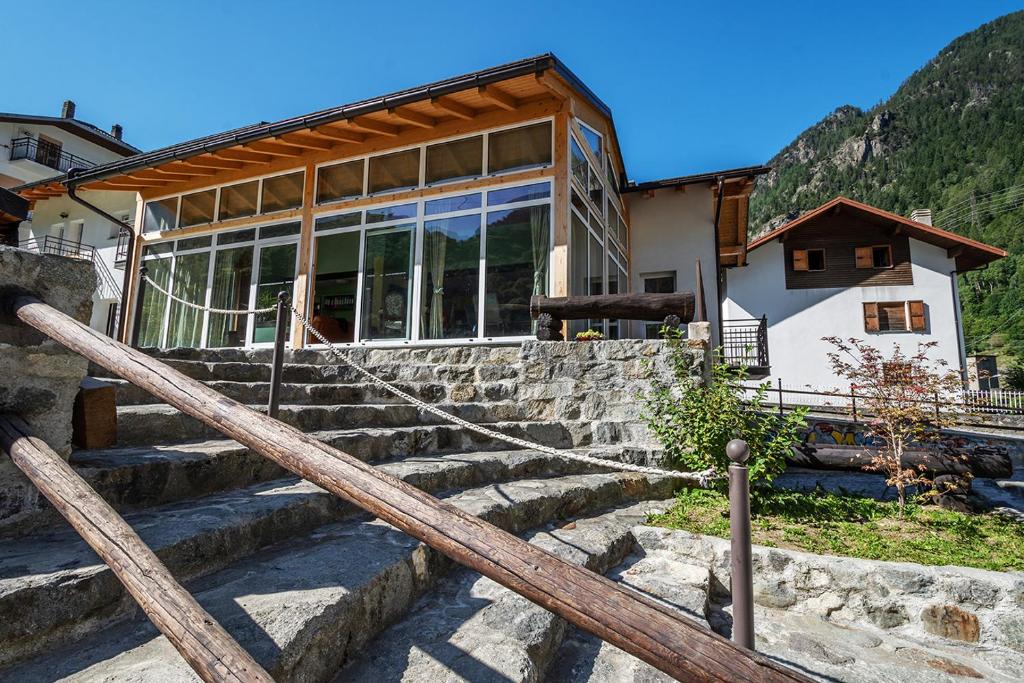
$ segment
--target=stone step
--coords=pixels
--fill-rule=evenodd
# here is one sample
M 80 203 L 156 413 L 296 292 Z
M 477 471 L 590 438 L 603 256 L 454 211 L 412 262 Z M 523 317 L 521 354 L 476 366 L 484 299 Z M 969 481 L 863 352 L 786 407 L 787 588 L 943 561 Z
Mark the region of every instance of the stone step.
M 197 600 L 279 681 L 323 681 L 361 650 L 368 640 L 403 614 L 449 565 L 443 557 L 382 522 L 362 518 L 325 525 L 304 536 L 278 545 L 192 584 Z M 446 497 L 448 502 L 515 533 L 564 517 L 575 516 L 636 500 L 668 497 L 672 491 L 671 480 L 624 473 L 575 475 L 543 480 L 531 479 L 470 489 Z M 63 649 L 51 650 L 42 656 L 0 674 L 6 680 L 122 680 L 143 681 L 198 680 L 174 649 L 147 622 L 137 621 L 104 630 Z
M 407 617 L 386 630 L 367 646 L 365 653 L 339 671 L 335 681 L 377 683 L 408 681 L 540 681 L 558 649 L 566 627 L 565 622 L 550 612 L 477 573 L 463 569 L 418 601 Z M 532 534 L 527 540 L 564 559 L 600 573 L 608 571 L 633 550 L 634 542 L 629 529 L 649 514 L 669 508 L 673 501 L 644 502 L 557 526 Z
M 282 383 L 280 403 L 307 405 L 355 404 L 385 404 L 406 403 L 403 399 L 373 383 L 364 382 L 347 384 L 325 383 Z M 467 402 L 506 401 L 515 397 L 516 383 L 510 379 L 480 384 L 449 385 L 439 382 L 398 382 L 395 386 L 416 398 L 430 403 L 451 402 L 456 403 Z M 270 382 L 253 382 L 213 380 L 205 382 L 207 386 L 230 398 L 245 404 L 265 406 L 269 399 Z M 117 405 L 122 406 L 159 404 L 162 400 L 122 379 L 107 379 L 115 386 Z
M 353 404 L 349 405 L 280 405 L 278 419 L 308 433 L 328 430 L 370 428 L 391 428 L 443 424 L 447 420 L 411 404 Z M 122 406 L 117 410 L 118 446 L 136 446 L 220 437 L 220 432 L 166 404 Z M 529 419 L 525 405 L 517 402 L 496 402 L 492 403 L 469 403 L 437 404 L 438 408 L 476 424 L 489 424 L 501 422 L 519 422 Z M 265 411 L 265 406 L 252 405 L 253 410 Z

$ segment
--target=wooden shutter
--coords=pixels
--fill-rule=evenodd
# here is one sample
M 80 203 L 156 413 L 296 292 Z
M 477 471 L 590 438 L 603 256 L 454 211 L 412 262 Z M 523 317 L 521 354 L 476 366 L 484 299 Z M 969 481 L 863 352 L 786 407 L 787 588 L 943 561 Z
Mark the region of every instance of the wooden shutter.
M 856 247 L 855 251 L 856 257 L 856 268 L 860 269 L 865 268 L 873 268 L 873 258 L 872 247 Z
M 926 323 L 924 302 L 919 300 L 909 301 L 910 323 L 910 330 L 917 332 L 922 332 L 926 330 Z
M 879 324 L 878 303 L 866 303 L 863 304 L 864 318 L 864 326 L 866 332 L 878 332 L 880 329 Z
M 793 271 L 808 271 L 809 269 L 808 255 L 807 250 L 799 249 L 794 249 L 792 253 Z

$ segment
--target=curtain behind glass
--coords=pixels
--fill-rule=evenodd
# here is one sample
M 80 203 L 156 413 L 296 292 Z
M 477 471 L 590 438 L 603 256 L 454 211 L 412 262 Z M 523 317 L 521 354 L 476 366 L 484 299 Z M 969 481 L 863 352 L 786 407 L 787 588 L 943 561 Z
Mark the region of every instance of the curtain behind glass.
M 433 339 L 473 337 L 477 335 L 478 321 L 480 245 L 480 213 L 450 218 L 426 221 L 424 225 L 424 263 L 421 326 L 421 337 Z
M 168 297 L 152 287 L 147 286 L 144 293 L 138 338 L 139 347 L 155 347 L 160 345 Z M 169 285 L 172 259 L 168 258 L 147 260 L 143 262 L 148 271 L 148 277 L 158 284 L 162 289 L 167 289 Z
M 209 252 L 202 252 L 177 256 L 173 280 L 173 294 L 181 299 L 204 306 L 210 256 Z M 203 312 L 172 300 L 169 317 L 167 343 L 167 347 L 179 347 L 198 348 L 201 344 L 201 339 L 203 320 Z
M 239 310 L 248 308 L 253 258 L 253 246 L 234 249 L 220 250 L 215 257 L 211 298 L 211 307 L 215 308 Z M 231 315 L 210 313 L 207 346 L 212 348 L 229 347 L 239 347 L 245 344 L 249 315 Z

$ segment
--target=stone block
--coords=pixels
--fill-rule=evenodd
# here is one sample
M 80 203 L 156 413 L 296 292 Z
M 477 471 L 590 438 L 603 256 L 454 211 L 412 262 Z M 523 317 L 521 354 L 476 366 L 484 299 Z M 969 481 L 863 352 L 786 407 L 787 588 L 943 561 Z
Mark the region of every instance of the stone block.
M 941 637 L 970 642 L 978 642 L 980 633 L 980 629 L 977 616 L 954 605 L 934 605 L 923 610 L 921 617 L 923 627 L 928 632 Z

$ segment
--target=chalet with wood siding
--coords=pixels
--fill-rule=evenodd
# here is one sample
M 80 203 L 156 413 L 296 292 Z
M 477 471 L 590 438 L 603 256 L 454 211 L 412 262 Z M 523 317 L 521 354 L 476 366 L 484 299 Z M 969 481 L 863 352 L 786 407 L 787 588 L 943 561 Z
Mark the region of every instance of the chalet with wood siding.
M 916 211 L 910 219 L 841 196 L 750 243 L 746 267 L 728 270 L 723 310 L 726 318 L 764 320 L 771 368 L 761 368 L 760 376 L 781 379 L 787 387 L 835 387 L 839 384 L 826 359 L 831 347 L 821 337 L 861 337 L 887 354 L 895 344 L 914 353 L 919 342 L 937 342 L 931 356 L 962 372 L 965 366 L 964 348 L 956 274 L 985 266 L 1006 255 L 1004 251 L 931 226 L 930 211 Z M 735 356 L 743 356 L 743 349 L 732 349 Z M 752 357 L 746 364 L 760 366 Z

